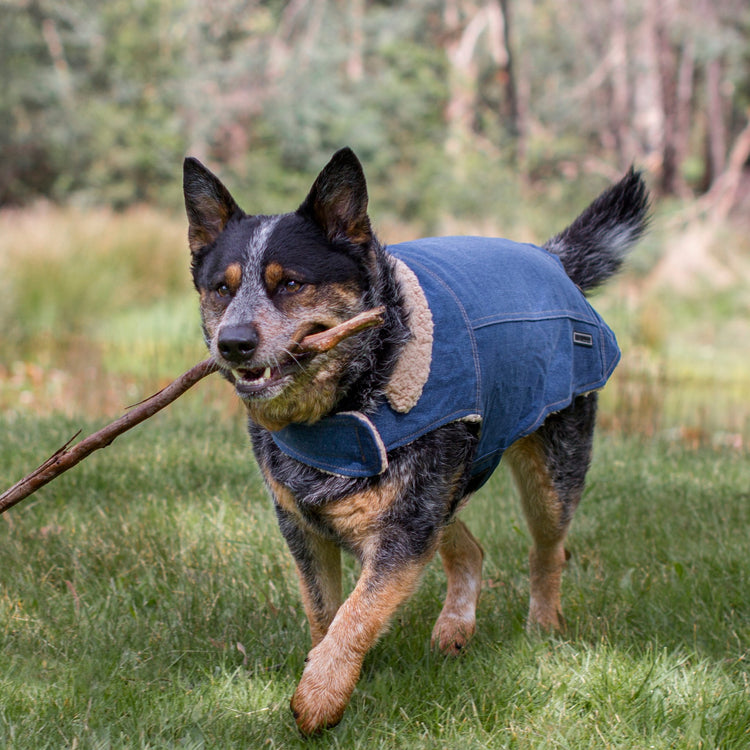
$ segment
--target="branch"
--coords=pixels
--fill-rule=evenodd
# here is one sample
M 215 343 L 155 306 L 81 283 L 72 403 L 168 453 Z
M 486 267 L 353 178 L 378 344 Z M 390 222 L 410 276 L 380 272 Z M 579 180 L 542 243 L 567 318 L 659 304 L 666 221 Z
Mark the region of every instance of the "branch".
M 738 136 L 730 152 L 725 169 L 717 178 L 711 188 L 702 198 L 700 202 L 707 210 L 711 219 L 717 224 L 726 219 L 735 203 L 744 167 L 750 157 L 750 108 L 748 114 L 748 121 L 744 129 Z
M 382 325 L 384 321 L 383 316 L 385 311 L 385 307 L 377 307 L 363 312 L 338 325 L 315 334 L 308 335 L 299 342 L 297 349 L 297 353 L 322 353 L 330 350 L 347 338 L 369 328 Z
M 84 439 L 73 447 L 69 447 L 79 432 L 36 469 L 0 496 L 0 514 L 4 512 L 61 474 L 74 466 L 96 450 L 106 447 L 112 443 L 116 437 L 152 416 L 175 400 L 200 380 L 218 369 L 213 359 L 207 359 L 186 372 L 166 387 L 146 400 L 136 405 L 125 415 Z
M 174 401 L 200 380 L 219 369 L 213 359 L 207 359 L 190 369 L 156 394 L 132 407 L 129 412 L 70 448 L 80 432 L 75 435 L 36 469 L 0 495 L 0 515 L 61 474 L 77 464 L 96 450 L 109 446 L 118 436 L 149 418 Z M 378 307 L 364 312 L 325 331 L 305 337 L 298 345 L 299 352 L 322 353 L 328 351 L 350 336 L 383 323 L 384 307 Z

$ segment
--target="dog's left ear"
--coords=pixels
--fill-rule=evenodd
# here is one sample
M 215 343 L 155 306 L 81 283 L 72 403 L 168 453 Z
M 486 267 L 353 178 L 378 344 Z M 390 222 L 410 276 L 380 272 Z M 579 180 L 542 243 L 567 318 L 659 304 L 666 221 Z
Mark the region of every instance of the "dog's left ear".
M 367 244 L 372 238 L 372 230 L 367 212 L 368 198 L 365 176 L 359 160 L 350 148 L 343 148 L 335 153 L 316 179 L 307 197 L 298 210 L 298 213 L 311 219 L 321 227 L 330 241 L 347 240 L 357 245 Z
M 189 222 L 188 239 L 191 253 L 195 254 L 202 248 L 213 243 L 224 229 L 232 216 L 242 212 L 223 183 L 197 159 L 189 157 L 184 160 L 183 171 L 183 187 L 186 211 Z

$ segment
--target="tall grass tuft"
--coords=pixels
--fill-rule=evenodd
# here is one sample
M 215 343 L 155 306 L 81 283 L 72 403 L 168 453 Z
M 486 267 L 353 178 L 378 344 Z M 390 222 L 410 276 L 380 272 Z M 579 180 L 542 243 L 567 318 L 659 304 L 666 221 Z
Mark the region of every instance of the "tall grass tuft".
M 71 208 L 63 209 L 41 205 L 33 211 L 0 211 L 0 276 L 2 287 L 0 298 L 0 315 L 4 328 L 4 349 L 13 346 L 16 356 L 28 358 L 61 354 L 76 338 L 94 336 L 102 322 L 127 310 L 149 307 L 159 300 L 185 295 L 190 289 L 184 223 L 143 207 L 117 213 L 103 210 L 84 212 Z
M 142 207 L 119 213 L 102 210 L 90 212 L 41 206 L 33 211 L 0 211 L 0 324 L 4 333 L 0 345 L 0 408 L 24 408 L 42 412 L 51 409 L 68 413 L 109 413 L 143 397 L 205 356 L 196 301 L 191 282 L 184 222 Z

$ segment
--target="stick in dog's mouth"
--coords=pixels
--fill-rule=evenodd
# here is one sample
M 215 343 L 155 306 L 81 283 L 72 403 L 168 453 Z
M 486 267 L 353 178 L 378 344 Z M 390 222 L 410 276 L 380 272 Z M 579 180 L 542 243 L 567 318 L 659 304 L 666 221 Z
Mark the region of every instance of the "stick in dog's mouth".
M 289 357 L 275 363 L 254 368 L 244 367 L 231 369 L 237 393 L 244 399 L 257 398 L 268 398 L 274 395 L 279 386 L 288 381 L 290 376 L 301 368 L 303 362 L 319 354 L 330 351 L 343 341 L 364 330 L 384 324 L 385 307 L 377 307 L 365 311 L 339 324 L 318 332 L 310 334 L 288 347 Z
M 385 308 L 381 306 L 367 310 L 335 326 L 318 333 L 309 335 L 302 339 L 297 346 L 296 353 L 312 353 L 316 354 L 329 351 L 344 340 L 366 329 L 382 325 L 384 321 Z
M 156 394 L 134 406 L 128 413 L 71 447 L 72 439 L 59 449 L 35 470 L 0 495 L 0 514 L 5 511 L 59 475 L 78 463 L 94 451 L 110 445 L 116 437 L 153 415 L 176 399 L 200 380 L 218 369 L 216 363 L 210 358 L 195 366 Z M 328 351 L 345 339 L 367 328 L 382 325 L 385 311 L 382 306 L 364 312 L 325 331 L 304 337 L 297 348 L 300 353 L 320 353 Z

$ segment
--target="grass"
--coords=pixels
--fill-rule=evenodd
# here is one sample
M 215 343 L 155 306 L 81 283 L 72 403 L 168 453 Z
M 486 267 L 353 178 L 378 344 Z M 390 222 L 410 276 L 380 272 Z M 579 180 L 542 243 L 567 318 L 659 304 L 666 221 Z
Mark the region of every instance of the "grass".
M 0 291 L 0 316 L 5 324 L 3 348 L 14 344 L 16 353 L 40 352 L 40 344 L 52 345 L 56 339 L 66 349 L 71 337 L 94 334 L 108 320 L 125 310 L 147 307 L 154 302 L 181 295 L 190 290 L 189 261 L 184 223 L 147 208 L 136 208 L 120 214 L 107 211 L 85 212 L 48 206 L 32 211 L 0 211 Z
M 287 705 L 309 644 L 292 566 L 238 419 L 221 418 L 200 392 L 186 395 L 187 403 L 126 435 L 4 516 L 0 528 L 0 629 L 0 745 L 9 748 L 222 748 L 226 747 L 457 748 L 743 748 L 750 742 L 749 609 L 750 465 L 742 454 L 680 448 L 664 443 L 601 437 L 588 491 L 570 537 L 572 556 L 563 591 L 569 631 L 559 638 L 525 635 L 527 537 L 507 476 L 501 471 L 467 508 L 466 517 L 487 550 L 477 638 L 463 658 L 451 662 L 429 651 L 429 633 L 440 606 L 444 583 L 437 562 L 431 566 L 420 589 L 366 661 L 362 678 L 342 725 L 307 744 L 297 735 Z M 0 483 L 7 485 L 70 434 L 75 424 L 65 417 L 42 419 L 6 415 L 0 440 L 4 460 Z M 344 575 L 350 588 L 357 572 L 349 562 Z

